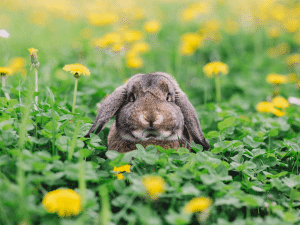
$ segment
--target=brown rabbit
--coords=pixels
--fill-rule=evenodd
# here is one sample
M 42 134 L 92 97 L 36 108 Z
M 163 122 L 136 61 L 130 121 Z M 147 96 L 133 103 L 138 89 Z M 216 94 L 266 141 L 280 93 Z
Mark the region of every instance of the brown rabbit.
M 97 134 L 102 130 L 107 122 L 116 114 L 116 119 L 110 130 L 108 137 L 108 149 L 120 152 L 128 152 L 136 149 L 136 144 L 140 144 L 145 147 L 148 145 L 158 145 L 167 148 L 177 148 L 187 146 L 189 149 L 192 141 L 203 146 L 204 150 L 209 150 L 210 146 L 203 134 L 195 109 L 189 101 L 186 95 L 180 88 L 178 84 L 172 76 L 166 73 L 160 72 L 145 74 L 137 74 L 133 76 L 124 84 L 118 88 L 104 100 L 99 109 L 95 120 L 86 137 L 95 130 Z

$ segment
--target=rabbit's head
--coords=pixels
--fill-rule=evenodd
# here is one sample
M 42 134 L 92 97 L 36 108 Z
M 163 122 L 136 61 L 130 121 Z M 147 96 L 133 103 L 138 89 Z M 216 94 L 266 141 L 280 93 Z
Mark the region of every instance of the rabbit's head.
M 160 72 L 146 74 L 138 74 L 130 78 L 125 84 L 118 88 L 110 95 L 105 99 L 100 108 L 94 123 L 86 136 L 93 132 L 96 128 L 96 133 L 100 132 L 112 116 L 116 115 L 116 129 L 122 139 L 127 141 L 136 142 L 143 142 L 152 139 L 156 140 L 175 141 L 183 137 L 184 129 L 187 130 L 192 140 L 197 144 L 201 144 L 205 150 L 208 150 L 210 147 L 204 136 L 195 110 L 185 94 L 179 87 L 175 79 L 168 74 Z

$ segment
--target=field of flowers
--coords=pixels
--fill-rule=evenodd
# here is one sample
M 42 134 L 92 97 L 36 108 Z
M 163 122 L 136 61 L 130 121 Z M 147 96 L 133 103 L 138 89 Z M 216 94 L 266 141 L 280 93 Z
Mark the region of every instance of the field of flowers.
M 150 1 L 142 0 L 39 0 L 0 0 L 0 76 L 2 87 L 0 91 L 0 224 L 7 225 L 101 224 L 105 225 L 122 224 L 218 224 L 251 225 L 300 224 L 300 65 L 300 3 L 295 0 L 191 0 L 187 1 L 171 0 Z M 134 151 L 123 153 L 107 149 L 107 136 L 114 119 L 110 120 L 106 126 L 98 135 L 92 134 L 90 138 L 84 137 L 92 125 L 102 100 L 136 73 L 148 73 L 162 71 L 172 75 L 186 94 L 196 110 L 205 136 L 211 146 L 210 151 L 203 151 L 202 146 L 194 144 L 191 153 L 187 148 L 165 149 L 159 146 L 147 146 L 137 145 Z

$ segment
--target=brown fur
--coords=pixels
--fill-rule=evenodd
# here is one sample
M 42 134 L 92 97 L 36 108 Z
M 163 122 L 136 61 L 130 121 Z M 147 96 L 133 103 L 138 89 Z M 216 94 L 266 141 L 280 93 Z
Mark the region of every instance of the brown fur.
M 116 115 L 116 120 L 109 133 L 108 140 L 108 149 L 123 152 L 127 152 L 136 149 L 136 144 L 140 144 L 145 147 L 148 145 L 159 145 L 165 148 L 178 148 L 186 146 L 190 149 L 190 145 L 192 141 L 203 146 L 206 151 L 210 148 L 209 144 L 205 139 L 195 110 L 185 94 L 179 87 L 175 79 L 168 74 L 160 72 L 146 74 L 138 74 L 132 77 L 123 85 L 118 88 L 104 100 L 99 110 L 96 118 L 86 137 L 95 130 L 99 133 L 112 116 Z

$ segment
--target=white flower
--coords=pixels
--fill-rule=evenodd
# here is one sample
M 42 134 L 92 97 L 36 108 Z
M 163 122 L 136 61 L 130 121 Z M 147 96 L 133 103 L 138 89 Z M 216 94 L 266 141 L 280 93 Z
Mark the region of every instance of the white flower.
M 7 38 L 9 38 L 10 34 L 4 29 L 3 29 L 1 30 L 0 31 L 0 37 Z

